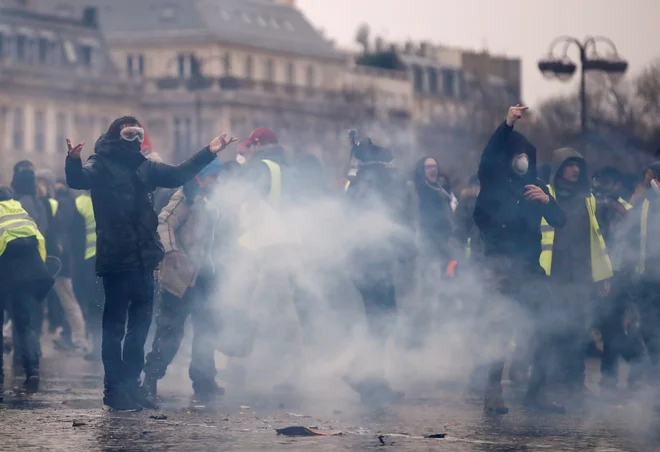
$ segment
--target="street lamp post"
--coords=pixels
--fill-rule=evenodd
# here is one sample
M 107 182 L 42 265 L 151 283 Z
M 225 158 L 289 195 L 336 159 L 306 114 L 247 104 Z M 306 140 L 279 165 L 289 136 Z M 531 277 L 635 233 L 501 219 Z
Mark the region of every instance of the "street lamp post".
M 587 112 L 586 71 L 598 71 L 607 73 L 613 76 L 621 76 L 627 71 L 628 63 L 618 53 L 614 43 L 606 37 L 588 37 L 582 42 L 575 38 L 567 36 L 562 36 L 552 41 L 548 54 L 545 59 L 539 61 L 538 68 L 546 78 L 556 78 L 563 82 L 571 79 L 577 68 L 576 64 L 568 57 L 567 52 L 571 45 L 575 45 L 579 48 L 580 60 L 580 91 L 579 95 L 581 107 L 580 116 L 582 137 L 586 134 L 588 126 Z M 604 43 L 609 47 L 610 51 L 607 55 L 603 56 L 598 53 L 597 43 Z M 554 52 L 559 45 L 563 45 L 562 53 L 557 57 Z

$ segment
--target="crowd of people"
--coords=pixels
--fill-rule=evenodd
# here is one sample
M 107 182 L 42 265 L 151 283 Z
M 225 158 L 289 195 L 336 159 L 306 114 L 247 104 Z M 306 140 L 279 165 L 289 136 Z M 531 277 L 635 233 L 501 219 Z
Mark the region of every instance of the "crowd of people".
M 456 195 L 441 162 L 430 156 L 422 157 L 409 174 L 394 165 L 392 152 L 366 138 L 351 137 L 351 164 L 345 180 L 327 184 L 323 165 L 314 155 L 289 156 L 272 129 L 259 127 L 245 141 L 221 135 L 181 165 L 167 165 L 151 149 L 143 127 L 135 117 L 119 117 L 98 140 L 87 162 L 81 158 L 85 143 L 74 145 L 67 139 L 65 174 L 61 179 L 25 160 L 15 164 L 11 187 L 0 187 L 0 312 L 5 312 L 3 356 L 13 356 L 12 374 L 25 376 L 24 391 L 30 395 L 40 391 L 40 341 L 43 324 L 59 334 L 54 346 L 104 364 L 104 409 L 120 411 L 157 408 L 159 383 L 179 350 L 189 316 L 194 330 L 189 374 L 196 398 L 209 400 L 225 393 L 216 380 L 215 350 L 231 348 L 236 357 L 250 354 L 249 346 L 219 335 L 224 312 L 213 305 L 218 287 L 232 287 L 229 297 L 247 305 L 265 272 L 240 272 L 241 285 L 234 284 L 237 251 L 252 269 L 263 268 L 267 249 L 278 249 L 278 261 L 286 260 L 287 250 L 305 248 L 310 256 L 320 244 L 307 242 L 285 226 L 302 211 L 313 217 L 326 199 L 339 204 L 355 224 L 370 213 L 378 213 L 361 229 L 322 231 L 342 237 L 346 255 L 331 262 L 307 259 L 303 268 L 284 273 L 305 342 L 312 343 L 317 332 L 313 318 L 318 298 L 332 298 L 331 292 L 312 287 L 301 274 L 337 274 L 344 268 L 363 303 L 370 337 L 382 354 L 403 311 L 398 309 L 402 298 L 425 299 L 426 306 L 438 306 L 450 324 L 452 314 L 447 297 L 467 298 L 488 321 L 479 338 L 490 350 L 476 355 L 470 385 L 484 391 L 484 409 L 490 413 L 507 414 L 501 383 L 508 359 L 510 380 L 528 385 L 525 403 L 529 408 L 549 412 L 563 412 L 555 387 L 577 400 L 585 394 L 585 360 L 590 352 L 601 356 L 601 390 L 616 391 L 619 357 L 630 363 L 629 388 L 658 384 L 660 305 L 657 300 L 660 276 L 653 263 L 660 256 L 655 219 L 660 213 L 660 162 L 649 166 L 631 191 L 616 168 L 603 168 L 591 174 L 586 160 L 574 148 L 557 149 L 543 172 L 533 144 L 513 128 L 527 108 L 519 105 L 513 107 L 485 146 L 477 171 Z M 404 396 L 390 387 L 383 368 L 368 376 L 346 374 L 345 381 L 367 403 L 388 403 Z M 236 141 L 237 159 L 223 164 L 217 156 Z M 434 327 L 419 319 L 412 321 L 419 336 Z M 152 321 L 156 332 L 148 355 L 144 354 Z M 524 340 L 518 333 L 520 314 L 526 319 Z M 592 346 L 594 329 L 600 332 L 602 348 Z M 517 342 L 515 352 L 508 353 L 512 338 Z M 473 283 L 485 289 L 476 297 Z

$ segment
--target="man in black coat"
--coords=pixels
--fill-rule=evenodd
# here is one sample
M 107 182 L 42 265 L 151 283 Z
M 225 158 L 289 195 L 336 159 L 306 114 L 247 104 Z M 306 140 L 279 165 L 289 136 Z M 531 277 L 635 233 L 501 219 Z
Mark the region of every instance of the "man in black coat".
M 478 172 L 481 188 L 475 204 L 474 220 L 481 233 L 485 264 L 499 292 L 521 306 L 525 313 L 539 320 L 542 316 L 538 311 L 551 302 L 551 297 L 546 288 L 545 273 L 539 263 L 541 251 L 541 220 L 543 216 L 551 227 L 560 228 L 566 223 L 566 217 L 543 183 L 537 178 L 536 163 L 536 148 L 523 136 L 512 129 L 527 107 L 518 106 L 510 108 L 506 121 L 492 135 L 482 155 Z M 544 338 L 542 325 L 538 322 L 533 326 L 539 349 L 533 351 L 533 369 L 526 399 L 528 405 L 548 411 L 563 411 L 563 408 L 547 400 L 543 391 L 546 375 L 546 364 L 542 353 Z M 486 411 L 502 414 L 509 412 L 503 402 L 501 381 L 504 364 L 503 358 L 493 363 L 490 368 L 485 403 Z M 512 326 L 509 320 L 496 319 L 498 333 L 506 344 L 510 338 L 507 332 Z
M 103 279 L 105 298 L 102 326 L 102 359 L 105 371 L 104 410 L 136 411 L 144 407 L 155 407 L 139 393 L 140 377 L 144 363 L 144 347 L 152 317 L 154 290 L 154 272 L 165 254 L 157 233 L 158 218 L 153 206 L 153 192 L 158 187 L 171 188 L 183 185 L 190 180 L 235 139 L 227 140 L 225 135 L 215 138 L 208 146 L 180 165 L 174 166 L 148 160 L 140 153 L 144 132 L 136 117 L 123 117 L 114 121 L 96 143 L 94 153 L 84 166 L 80 158 L 84 142 L 74 147 L 67 139 L 68 153 L 65 167 L 67 183 L 73 189 L 90 190 L 96 222 L 97 242 L 96 271 Z

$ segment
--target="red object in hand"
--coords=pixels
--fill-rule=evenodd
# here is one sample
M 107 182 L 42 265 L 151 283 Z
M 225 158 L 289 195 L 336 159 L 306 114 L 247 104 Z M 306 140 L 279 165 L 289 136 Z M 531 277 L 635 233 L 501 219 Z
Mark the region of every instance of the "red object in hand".
M 449 262 L 448 267 L 447 265 L 446 275 L 451 278 L 453 278 L 455 277 L 455 273 L 458 262 L 456 260 L 452 260 L 454 261 Z

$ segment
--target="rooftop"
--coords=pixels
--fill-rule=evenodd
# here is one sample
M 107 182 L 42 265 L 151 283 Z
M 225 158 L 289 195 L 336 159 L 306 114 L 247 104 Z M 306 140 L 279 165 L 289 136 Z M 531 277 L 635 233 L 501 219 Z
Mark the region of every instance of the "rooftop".
M 227 43 L 328 59 L 343 60 L 343 56 L 310 23 L 300 10 L 289 5 L 262 0 L 68 0 L 69 4 L 75 4 L 77 8 L 92 5 L 98 7 L 100 25 L 108 40 L 115 43 L 130 42 L 156 42 L 163 38 L 188 40 L 195 39 L 210 39 Z M 66 12 L 54 2 L 49 1 L 55 11 Z

